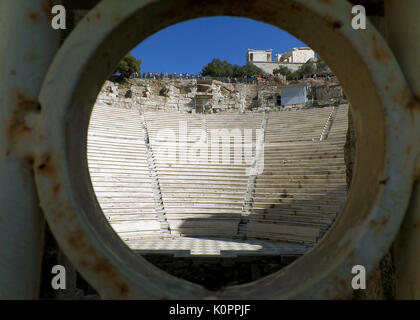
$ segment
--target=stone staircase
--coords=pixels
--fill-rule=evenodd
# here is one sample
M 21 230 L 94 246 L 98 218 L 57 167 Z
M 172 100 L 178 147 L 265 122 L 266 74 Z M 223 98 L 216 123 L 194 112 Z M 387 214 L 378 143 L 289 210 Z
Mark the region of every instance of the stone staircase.
M 347 105 L 340 105 L 336 110 L 330 126 L 326 125 L 333 109 L 329 107 L 314 109 L 252 114 L 188 114 L 157 112 L 146 112 L 142 115 L 137 111 L 110 107 L 94 106 L 88 136 L 88 162 L 93 185 L 100 205 L 113 228 L 130 247 L 148 251 L 139 240 L 183 237 L 215 239 L 256 239 L 301 245 L 308 248 L 318 241 L 329 228 L 342 208 L 346 197 L 345 168 L 343 150 L 347 127 Z M 256 143 L 263 144 L 263 171 L 253 176 L 249 174 L 256 155 Z M 224 148 L 216 145 L 214 135 L 218 129 L 222 140 L 236 132 L 236 140 L 232 137 L 223 147 L 230 146 L 230 152 L 222 159 Z M 156 181 L 159 187 L 162 210 L 157 210 Z M 200 138 L 202 145 L 208 142 L 208 153 L 198 153 Z M 264 140 L 256 139 L 256 130 L 262 128 L 262 123 L 264 127 Z M 320 141 L 321 132 L 328 126 L 327 139 Z M 249 139 L 242 138 L 251 132 L 253 136 Z M 150 152 L 153 157 L 153 167 L 150 166 Z
M 140 122 L 140 116 L 137 111 L 101 106 L 97 106 L 93 109 L 88 132 L 88 164 L 93 187 L 100 205 L 106 217 L 114 229 L 123 240 L 133 240 L 159 236 L 161 227 L 155 209 L 155 201 L 149 167 L 148 166 L 144 132 Z
M 261 115 L 238 116 L 234 115 L 198 115 L 167 113 L 146 113 L 145 118 L 150 129 L 151 144 L 156 156 L 156 165 L 163 197 L 167 218 L 173 235 L 196 236 L 232 237 L 236 235 L 237 228 L 241 215 L 248 178 L 246 174 L 247 165 L 243 162 L 235 164 L 233 159 L 228 159 L 227 163 L 222 162 L 222 149 L 218 153 L 218 159 L 212 159 L 216 154 L 211 148 L 210 140 L 207 157 L 192 159 L 188 156 L 202 131 L 204 137 L 211 137 L 213 131 L 227 128 L 246 129 L 254 129 L 259 128 L 262 119 Z M 166 139 L 162 133 L 166 131 L 174 134 L 171 140 Z M 235 141 L 231 139 L 231 151 Z M 165 150 L 171 151 L 165 154 Z

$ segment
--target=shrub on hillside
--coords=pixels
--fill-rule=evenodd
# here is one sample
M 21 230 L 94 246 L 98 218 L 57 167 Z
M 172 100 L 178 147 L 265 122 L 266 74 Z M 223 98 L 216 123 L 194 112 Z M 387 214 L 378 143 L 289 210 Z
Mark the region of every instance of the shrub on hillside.
M 130 78 L 133 74 L 138 73 L 140 73 L 142 61 L 137 59 L 129 53 L 120 61 L 120 62 L 118 66 L 114 72 L 113 75 L 114 76 L 125 78 Z
M 252 76 L 263 75 L 266 73 L 252 63 L 248 63 L 243 66 L 234 65 L 226 61 L 222 61 L 218 58 L 214 58 L 210 63 L 203 67 L 202 72 L 203 76 L 220 77 L 233 77 Z

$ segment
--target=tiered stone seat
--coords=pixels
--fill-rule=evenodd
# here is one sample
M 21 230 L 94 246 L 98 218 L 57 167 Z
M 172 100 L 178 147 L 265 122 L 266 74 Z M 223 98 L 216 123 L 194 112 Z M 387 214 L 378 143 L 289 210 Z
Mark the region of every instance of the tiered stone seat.
M 158 175 L 167 218 L 173 235 L 196 236 L 231 237 L 235 236 L 242 211 L 243 199 L 248 180 L 246 173 L 247 166 L 244 162 L 234 163 L 233 159 L 227 163 L 222 162 L 220 149 L 218 161 L 213 161 L 210 144 L 207 157 L 202 159 L 193 159 L 188 157 L 188 152 L 197 140 L 199 130 L 206 132 L 206 137 L 210 137 L 213 129 L 238 129 L 242 130 L 246 128 L 253 129 L 260 128 L 262 115 L 249 115 L 245 116 L 231 115 L 197 115 L 166 113 L 158 113 L 146 113 L 145 118 L 148 125 L 150 137 L 155 156 Z M 171 130 L 176 136 L 172 141 L 172 145 L 168 147 L 168 140 L 162 139 L 164 130 Z M 188 137 L 179 129 L 186 124 L 190 134 Z M 167 148 L 173 151 L 170 157 L 165 156 L 164 151 Z M 231 144 L 235 143 L 232 138 Z
M 145 112 L 143 123 L 139 111 L 95 105 L 89 128 L 88 141 L 88 162 L 93 185 L 100 205 L 112 226 L 131 247 L 141 251 L 154 249 L 141 246 L 139 240 L 146 238 L 158 239 L 162 237 L 162 222 L 156 213 L 156 191 L 152 188 L 151 171 L 148 165 L 143 124 L 147 125 L 148 138 L 153 156 L 166 219 L 172 237 L 237 239 L 239 224 L 245 222 L 245 233 L 248 238 L 269 241 L 293 242 L 308 246 L 313 245 L 328 229 L 340 211 L 346 198 L 345 169 L 343 150 L 347 127 L 347 106 L 339 106 L 333 124 L 326 140 L 320 142 L 319 138 L 333 107 L 314 109 L 252 114 L 216 114 L 208 115 L 159 112 Z M 256 132 L 265 123 L 264 169 L 254 182 L 247 173 L 251 165 L 242 154 L 241 162 L 236 163 L 232 154 L 229 163 L 215 162 L 210 148 L 206 157 L 191 158 L 188 152 L 196 143 L 202 129 L 210 140 L 213 129 L 239 129 L 242 135 L 245 129 L 252 129 L 252 147 L 241 142 L 244 150 L 251 151 L 255 156 Z M 248 189 L 252 191 L 250 210 L 245 210 L 245 196 Z M 234 139 L 230 139 L 230 151 L 234 150 Z
M 311 244 L 317 241 L 326 231 L 342 208 L 346 196 L 345 169 L 343 149 L 347 125 L 347 106 L 340 106 L 327 140 L 320 142 L 315 139 L 323 129 L 325 122 L 332 110 L 332 107 L 325 108 L 276 113 L 269 114 L 265 144 L 264 163 L 264 172 L 258 177 L 255 189 L 253 206 L 247 231 L 248 237 L 267 238 L 288 241 L 297 241 Z
M 277 112 L 269 113 L 268 115 L 269 119 L 268 128 L 266 135 L 266 143 L 272 144 L 275 143 L 288 142 L 311 141 L 314 139 L 319 139 L 321 133 L 328 117 L 332 111 L 332 107 L 325 107 L 327 108 L 322 108 Z
M 88 164 L 94 190 L 100 205 L 106 217 L 116 232 L 125 240 L 132 240 L 157 236 L 160 232 L 160 225 L 155 212 L 155 205 L 145 150 L 144 133 L 140 125 L 138 111 L 102 106 L 95 106 L 92 113 L 88 133 Z

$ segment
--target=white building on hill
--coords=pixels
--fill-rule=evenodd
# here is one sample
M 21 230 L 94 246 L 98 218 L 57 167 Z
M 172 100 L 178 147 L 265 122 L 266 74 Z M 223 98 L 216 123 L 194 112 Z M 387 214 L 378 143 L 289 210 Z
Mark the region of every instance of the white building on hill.
M 315 52 L 311 49 L 307 47 L 303 47 L 305 48 L 293 48 L 286 53 L 282 54 L 275 54 L 276 62 L 296 63 L 300 63 L 304 64 L 305 63 L 309 60 L 311 59 L 315 59 Z
M 272 62 L 272 49 L 268 50 L 260 50 L 248 49 L 247 56 L 247 63 L 250 62 Z
M 315 59 L 315 52 L 311 49 L 307 47 L 302 48 L 293 48 L 287 52 L 283 54 L 275 54 L 275 61 L 273 61 L 272 56 L 273 50 L 260 50 L 248 49 L 246 61 L 252 63 L 261 69 L 268 74 L 273 74 L 274 70 L 281 66 L 284 66 L 288 68 L 292 71 L 295 71 L 299 68 L 310 59 Z

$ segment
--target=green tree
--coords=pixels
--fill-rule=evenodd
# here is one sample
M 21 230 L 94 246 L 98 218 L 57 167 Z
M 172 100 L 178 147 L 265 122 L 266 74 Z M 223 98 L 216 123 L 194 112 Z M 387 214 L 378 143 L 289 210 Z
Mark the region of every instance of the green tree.
M 311 75 L 315 73 L 331 73 L 331 71 L 324 61 L 319 59 L 318 61 L 309 60 L 304 64 L 297 70 L 292 72 L 291 70 L 284 66 L 279 67 L 273 71 L 273 74 L 281 74 L 285 76 L 286 76 L 287 80 L 299 79 L 303 76 Z
M 261 69 L 252 63 L 250 62 L 247 63 L 247 64 L 239 68 L 239 76 L 250 76 L 265 75 L 266 73 Z
M 298 79 L 302 78 L 304 76 L 311 75 L 317 72 L 317 69 L 316 64 L 314 61 L 310 60 L 304 64 L 297 70 L 293 72 L 290 71 L 290 73 L 286 74 L 287 80 Z
M 223 62 L 219 59 L 215 58 L 208 64 L 202 69 L 202 74 L 205 76 L 217 77 L 221 77 L 225 76 L 226 70 L 227 61 Z
M 226 77 L 233 77 L 235 72 L 235 70 L 237 66 L 230 63 L 226 61 L 224 61 L 223 64 L 223 76 Z
M 235 77 L 244 76 L 261 75 L 266 74 L 262 70 L 251 63 L 248 63 L 244 66 L 233 65 L 227 61 L 222 61 L 218 58 L 214 58 L 210 63 L 203 67 L 202 72 L 203 76 L 220 77 Z
M 309 60 L 303 65 L 299 68 L 300 74 L 303 75 L 309 75 L 314 73 L 317 71 L 317 67 L 315 62 L 313 60 Z
M 114 75 L 118 75 L 124 78 L 128 78 L 135 73 L 139 73 L 141 69 L 141 65 L 142 61 L 137 59 L 129 53 L 120 61 L 120 62 L 118 66 L 114 72 Z
M 284 66 L 281 66 L 277 68 L 273 71 L 273 74 L 280 74 L 286 76 L 286 78 L 289 78 L 291 76 L 292 72 L 290 69 Z

